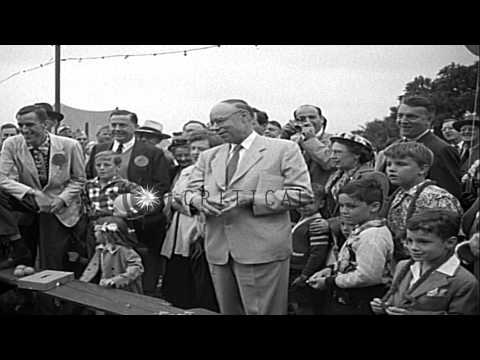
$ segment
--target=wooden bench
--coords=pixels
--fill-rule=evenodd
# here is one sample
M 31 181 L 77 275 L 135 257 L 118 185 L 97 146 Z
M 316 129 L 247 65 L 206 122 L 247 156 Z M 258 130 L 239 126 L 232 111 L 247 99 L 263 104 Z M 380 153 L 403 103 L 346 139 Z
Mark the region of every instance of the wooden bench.
M 204 309 L 193 309 L 185 310 L 174 307 L 164 300 L 157 298 L 138 294 L 118 289 L 102 287 L 96 284 L 82 282 L 78 280 L 73 280 L 67 283 L 46 291 L 41 291 L 41 293 L 66 301 L 82 305 L 112 314 L 127 315 L 218 315 L 217 313 Z M 0 281 L 1 281 L 16 287 L 18 278 L 13 275 L 13 269 L 0 270 Z

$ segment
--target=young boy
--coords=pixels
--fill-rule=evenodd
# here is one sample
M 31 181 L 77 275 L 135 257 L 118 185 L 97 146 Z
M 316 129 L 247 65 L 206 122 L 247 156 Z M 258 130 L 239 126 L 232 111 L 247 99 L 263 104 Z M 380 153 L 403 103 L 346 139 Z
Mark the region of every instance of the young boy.
M 332 240 L 330 235 L 328 222 L 320 215 L 319 210 L 324 207 L 326 194 L 323 186 L 317 183 L 312 183 L 314 198 L 313 202 L 298 209 L 301 217 L 297 224 L 292 229 L 293 252 L 290 261 L 290 276 L 289 303 L 292 313 L 299 314 L 310 314 L 314 313 L 312 297 L 313 295 L 312 289 L 306 287 L 305 281 L 315 272 L 325 267 L 328 254 L 331 248 Z
M 372 297 L 381 296 L 386 292 L 386 287 L 391 279 L 390 266 L 393 250 L 393 239 L 384 219 L 379 216 L 383 201 L 382 188 L 376 180 L 367 178 L 351 182 L 342 188 L 339 193 L 340 215 L 345 224 L 353 227 L 349 236 L 341 248 L 336 262 L 332 267 L 328 267 L 314 274 L 307 282 L 313 288 L 327 290 L 324 314 L 340 314 L 351 315 L 372 314 L 369 304 Z
M 394 261 L 408 258 L 408 253 L 404 245 L 407 221 L 412 215 L 417 214 L 424 209 L 437 208 L 447 209 L 456 212 L 461 215 L 463 211 L 459 200 L 447 191 L 435 185 L 433 181 L 426 179 L 434 158 L 433 152 L 424 145 L 416 142 L 405 142 L 391 145 L 385 151 L 387 176 L 393 185 L 397 185 L 398 189 L 392 194 L 390 203 L 387 208 L 387 223 L 394 236 L 395 248 Z
M 407 238 L 406 245 L 412 259 L 402 261 L 398 264 L 392 284 L 390 289 L 383 299 L 375 298 L 371 301 L 372 310 L 377 314 L 404 315 L 478 314 L 479 304 L 479 284 L 474 276 L 460 265 L 460 261 L 454 253 L 460 222 L 460 218 L 456 212 L 440 209 L 429 209 L 411 217 L 407 223 Z
M 94 228 L 96 220 L 101 217 L 114 215 L 114 201 L 118 195 L 132 192 L 139 188 L 139 186 L 129 181 L 118 176 L 118 172 L 120 168 L 121 158 L 117 153 L 109 150 L 100 152 L 95 155 L 94 163 L 98 176 L 86 182 L 82 196 L 83 201 L 87 218 L 86 240 L 86 244 L 80 244 L 87 248 L 80 251 L 84 257 L 79 257 L 74 254 L 79 252 L 79 244 L 69 255 L 72 262 L 78 261 L 83 263 L 93 255 L 95 247 Z

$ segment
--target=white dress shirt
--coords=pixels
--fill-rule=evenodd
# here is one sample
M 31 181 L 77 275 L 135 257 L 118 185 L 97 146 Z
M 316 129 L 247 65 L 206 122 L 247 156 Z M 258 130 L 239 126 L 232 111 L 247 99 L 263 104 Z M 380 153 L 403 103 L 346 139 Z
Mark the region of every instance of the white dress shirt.
M 239 159 L 237 169 L 241 162 L 243 157 L 245 153 L 250 147 L 256 137 L 259 136 L 255 131 L 252 131 L 251 134 L 246 137 L 241 143 L 242 147 L 239 151 Z M 230 146 L 229 155 L 227 161 L 227 165 L 233 154 L 236 144 L 230 144 Z
M 122 153 L 123 153 L 132 147 L 134 147 L 133 146 L 135 142 L 135 136 L 133 136 L 132 139 L 125 143 L 123 145 Z M 116 140 L 114 140 L 112 151 L 116 152 L 120 144 L 121 143 Z

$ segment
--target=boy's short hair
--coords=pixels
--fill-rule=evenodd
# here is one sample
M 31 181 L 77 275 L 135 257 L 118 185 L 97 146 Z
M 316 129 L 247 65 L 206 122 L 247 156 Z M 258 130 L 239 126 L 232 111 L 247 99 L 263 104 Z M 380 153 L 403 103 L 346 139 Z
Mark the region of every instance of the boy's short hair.
M 461 219 L 460 215 L 457 213 L 449 210 L 441 209 L 426 209 L 413 216 L 407 221 L 406 226 L 409 231 L 416 231 L 421 230 L 428 233 L 432 233 L 445 240 L 453 236 L 457 236 L 459 232 Z
M 324 200 L 326 196 L 326 193 L 325 188 L 322 184 L 313 182 L 311 185 L 312 185 L 312 189 L 314 197 L 317 200 Z
M 109 157 L 107 158 L 112 158 L 113 162 L 115 166 L 119 166 L 120 165 L 122 161 L 121 156 L 117 153 L 111 150 L 107 150 L 103 151 L 100 151 L 100 152 L 96 154 L 94 159 L 95 161 L 100 158 Z
M 390 145 L 384 152 L 385 157 L 393 159 L 403 159 L 407 157 L 411 158 L 420 166 L 427 165 L 431 167 L 433 163 L 434 159 L 434 154 L 429 148 L 422 144 L 417 142 L 403 142 Z
M 382 188 L 380 183 L 374 179 L 370 178 L 365 178 L 363 179 L 355 180 L 342 187 L 339 192 L 339 195 L 343 193 L 359 201 L 364 202 L 367 204 L 371 204 L 375 202 L 379 202 L 383 205 L 383 193 Z

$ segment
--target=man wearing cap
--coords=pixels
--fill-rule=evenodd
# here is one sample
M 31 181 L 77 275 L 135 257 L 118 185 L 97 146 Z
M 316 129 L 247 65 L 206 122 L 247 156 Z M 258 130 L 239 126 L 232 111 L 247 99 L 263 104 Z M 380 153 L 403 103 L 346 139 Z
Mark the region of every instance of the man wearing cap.
M 480 121 L 478 117 L 473 114 L 467 114 L 464 119 L 453 123 L 453 128 L 461 134 L 463 141 L 463 145 L 460 152 L 460 166 L 462 174 L 465 174 L 475 161 L 480 158 L 480 150 L 479 146 L 480 140 Z
M 45 109 L 46 112 L 48 117 L 46 122 L 46 126 L 47 130 L 51 133 L 56 134 L 56 131 L 59 126 L 61 121 L 64 119 L 64 115 L 59 112 L 54 111 L 53 107 L 50 104 L 46 103 L 37 103 L 33 105 L 39 106 L 44 109 Z
M 320 108 L 313 105 L 301 105 L 293 113 L 295 120 L 291 120 L 284 126 L 281 137 L 290 139 L 297 142 L 301 148 L 308 166 L 312 182 L 315 182 L 324 185 L 335 169 L 331 163 L 330 158 L 331 154 L 330 147 L 330 142 L 325 134 L 327 119 L 323 116 Z
M 22 134 L 6 139 L 0 157 L 0 238 L 11 240 L 13 247 L 13 252 L 0 267 L 7 267 L 17 265 L 22 262 L 33 266 L 38 243 L 40 252 L 40 268 L 46 269 L 64 270 L 67 247 L 74 234 L 74 228 L 80 218 L 82 210 L 80 195 L 85 178 L 83 154 L 79 143 L 75 140 L 57 136 L 47 131 L 47 113 L 43 107 L 32 105 L 20 109 L 17 114 L 18 125 Z M 17 221 L 12 214 L 13 209 L 30 214 L 30 225 L 20 231 Z M 13 168 L 17 168 L 18 180 L 9 178 L 9 174 Z M 30 251 L 22 251 L 24 241 Z
M 175 171 L 175 159 L 169 150 L 162 147 L 162 142 L 167 139 L 171 139 L 171 136 L 163 133 L 163 126 L 161 123 L 151 120 L 145 120 L 144 125 L 136 129 L 135 132 L 136 140 L 145 142 L 149 143 L 158 148 L 163 152 L 169 163 L 169 171 L 172 178 Z
M 212 128 L 226 143 L 202 152 L 193 168 L 184 196 L 186 211 L 200 212 L 206 215 L 205 251 L 221 312 L 225 314 L 287 314 L 289 259 L 292 251 L 289 210 L 310 203 L 313 199 L 308 169 L 297 145 L 290 141 L 266 138 L 253 131 L 253 110 L 245 101 L 234 99 L 223 101 L 214 106 L 210 113 Z
M 402 138 L 396 142 L 402 142 L 413 141 L 421 143 L 430 149 L 434 154 L 434 162 L 429 171 L 428 178 L 436 182 L 437 185 L 443 188 L 459 199 L 461 196 L 460 167 L 459 165 L 460 161 L 458 153 L 454 148 L 434 134 L 430 129 L 434 117 L 435 109 L 434 105 L 429 99 L 419 96 L 410 96 L 402 99 L 397 112 L 397 122 L 400 128 L 400 135 Z M 376 171 L 386 172 L 386 161 L 383 150 L 378 155 L 375 167 Z
M 119 175 L 124 178 L 141 186 L 153 189 L 161 200 L 170 187 L 169 163 L 162 150 L 145 141 L 137 141 L 134 135 L 138 123 L 137 114 L 126 110 L 114 110 L 109 117 L 109 125 L 112 130 L 113 142 L 95 145 L 92 149 L 90 158 L 86 167 L 87 179 L 95 178 L 96 174 L 94 164 L 95 154 L 101 151 L 112 150 L 119 154 L 122 159 Z M 146 251 L 141 254 L 144 262 L 145 270 L 143 277 L 144 292 L 148 295 L 153 295 L 161 272 L 162 261 L 159 253 L 164 240 L 166 219 L 162 212 L 163 205 L 142 219 L 134 222 L 135 230 L 139 240 L 145 246 Z M 150 121 L 148 127 L 153 128 L 157 134 L 161 133 L 161 129 Z

